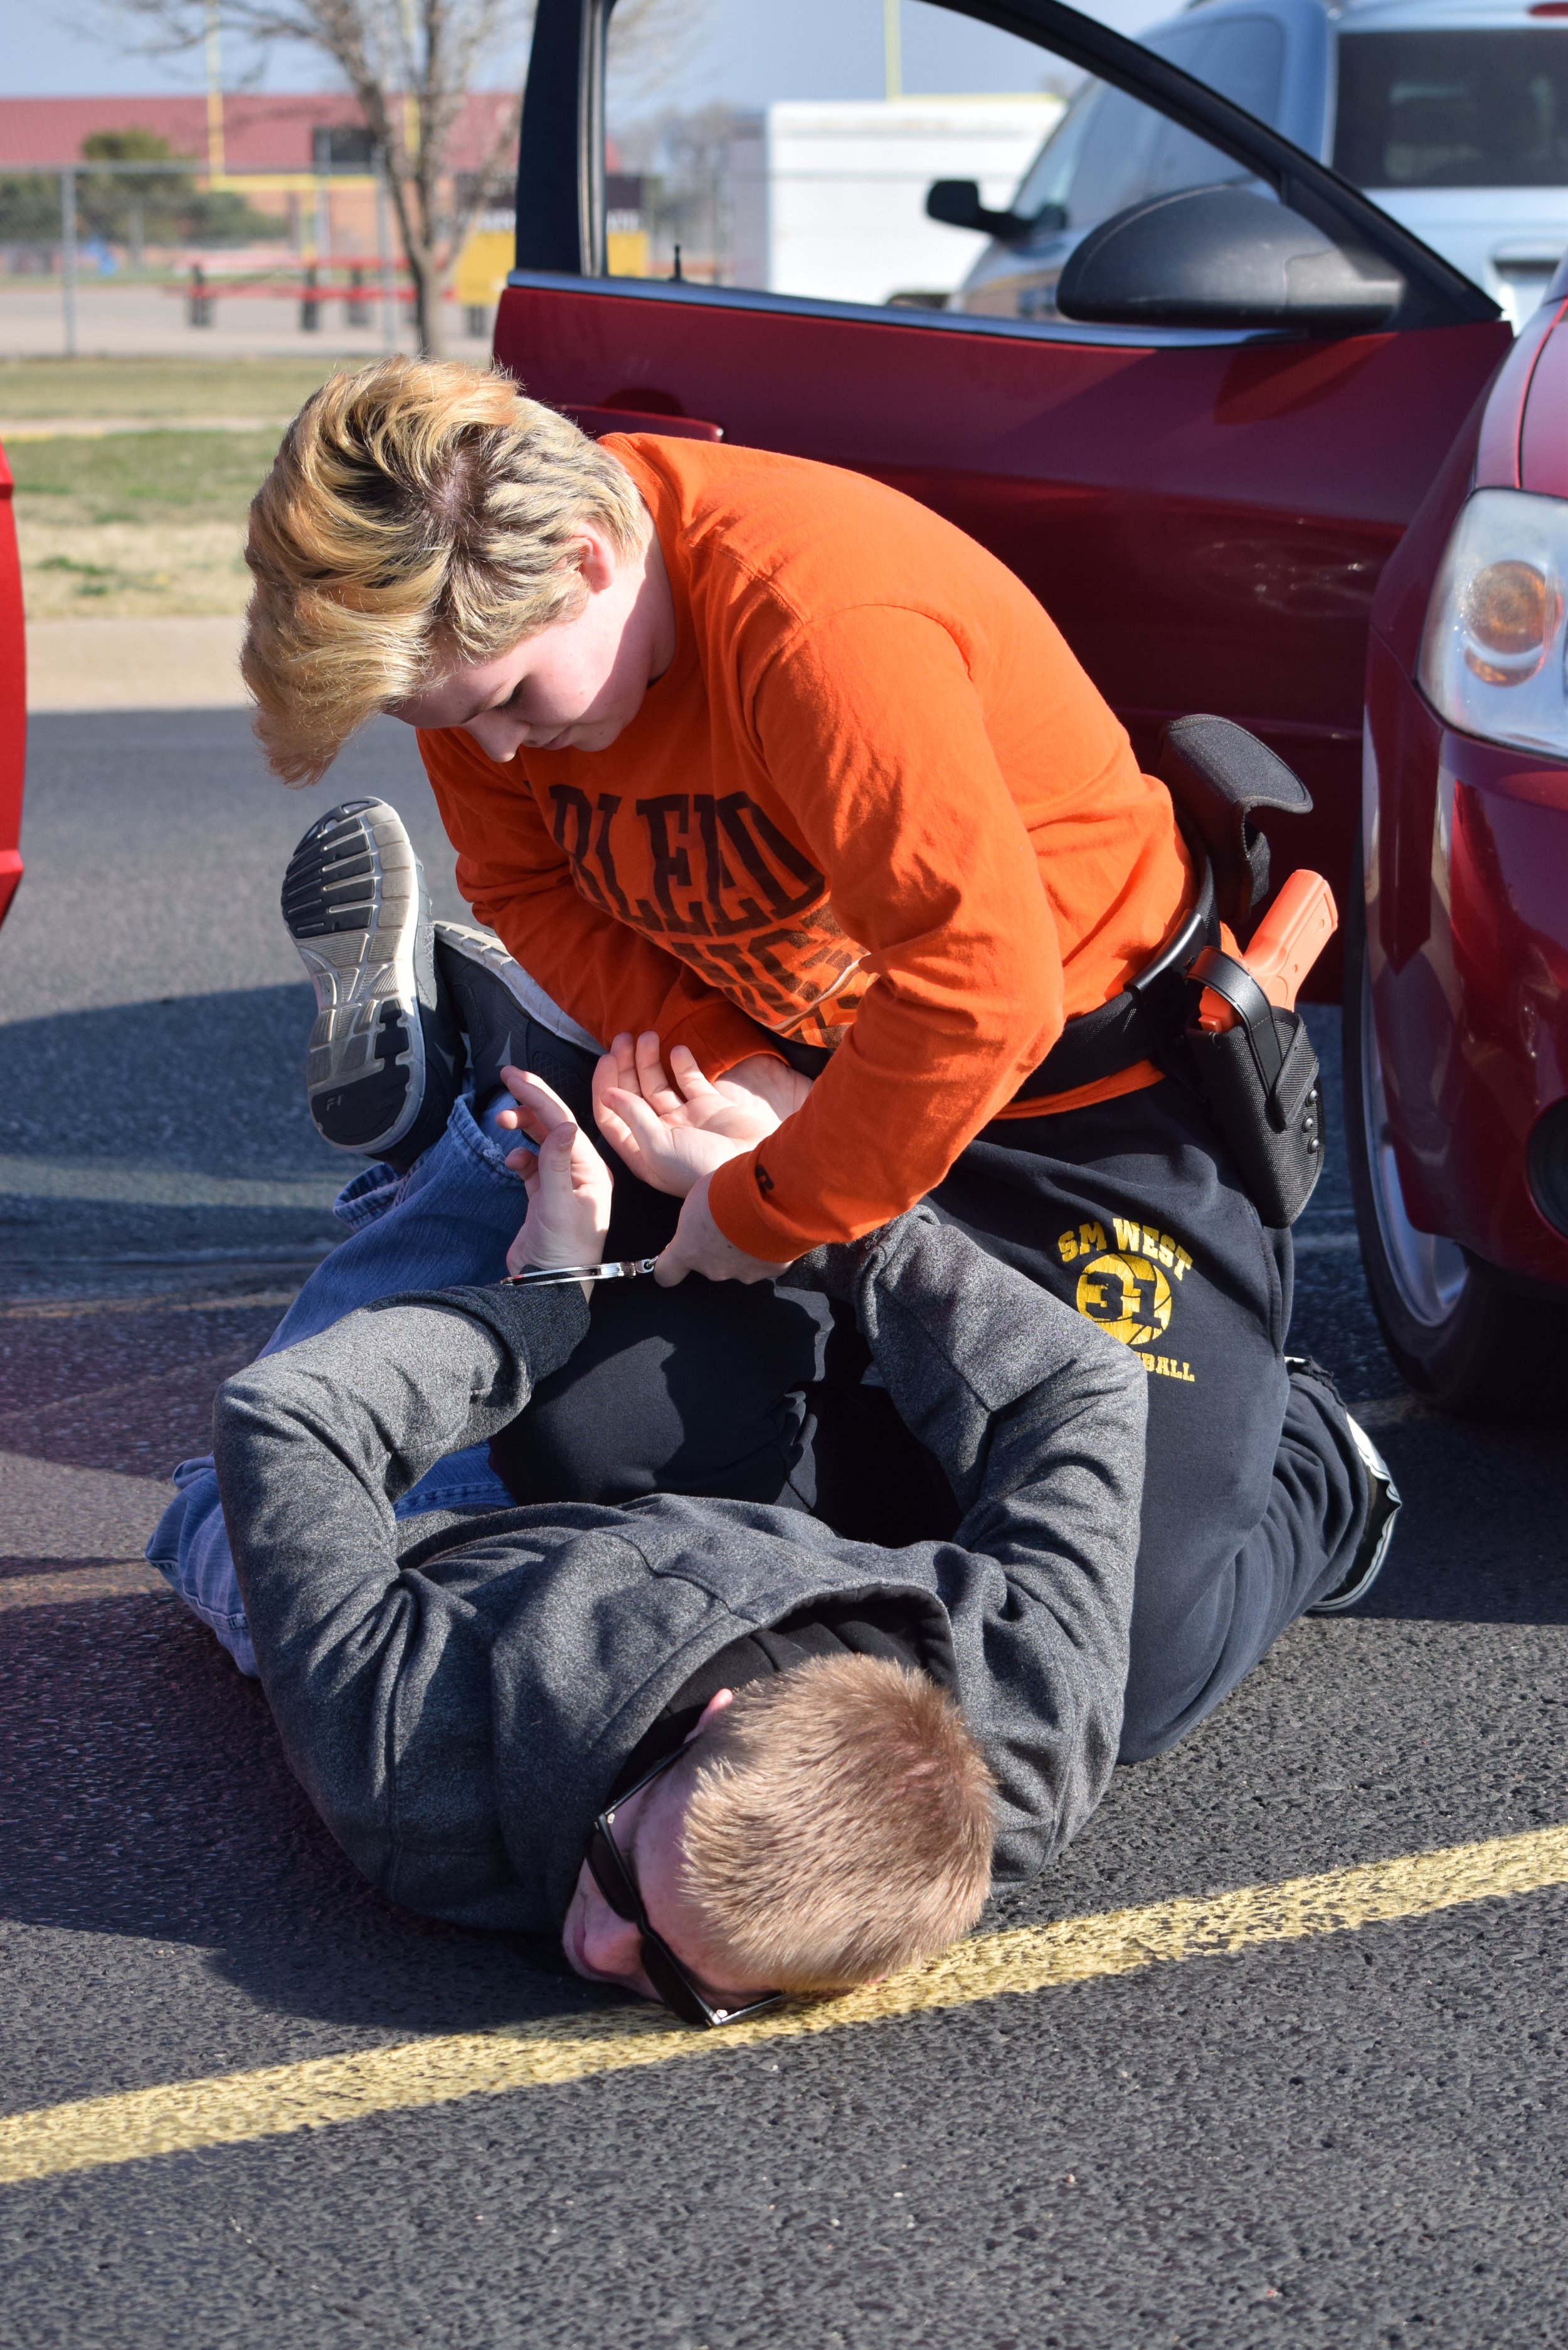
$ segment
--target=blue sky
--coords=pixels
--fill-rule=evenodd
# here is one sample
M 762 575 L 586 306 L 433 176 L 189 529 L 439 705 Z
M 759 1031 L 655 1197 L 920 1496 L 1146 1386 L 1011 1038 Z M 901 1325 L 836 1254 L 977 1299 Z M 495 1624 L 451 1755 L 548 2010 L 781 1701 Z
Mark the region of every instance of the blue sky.
M 722 99 L 753 107 L 774 99 L 868 98 L 884 92 L 883 0 L 710 0 L 703 37 L 682 44 L 682 68 L 670 90 L 659 89 L 659 100 L 694 103 Z M 1037 88 L 1051 71 L 1050 59 L 1034 47 L 924 0 L 900 0 L 902 87 L 909 93 L 999 92 Z M 1093 0 L 1084 12 L 1132 32 L 1176 12 L 1182 0 Z M 616 46 L 613 17 L 610 52 L 613 66 Z
M 89 0 L 74 6 L 67 0 L 0 0 L 0 96 L 94 96 L 126 93 L 200 91 L 205 88 L 202 50 L 165 60 L 140 57 L 132 52 L 129 20 L 124 46 L 116 38 L 117 13 L 111 5 L 97 6 Z M 269 58 L 225 43 L 225 81 L 255 75 L 255 86 L 276 90 L 321 88 L 327 80 L 321 63 L 311 52 L 279 49 Z
M 659 92 L 659 103 L 696 104 L 722 98 L 750 107 L 774 98 L 872 97 L 882 91 L 882 0 L 709 0 L 703 36 L 684 43 L 681 67 Z M 203 85 L 200 51 L 180 59 L 137 57 L 105 36 L 114 26 L 113 7 L 60 9 L 55 0 L 0 0 L 0 95 L 18 96 L 200 89 Z M 912 91 L 1000 90 L 1037 87 L 1042 77 L 1037 51 L 921 0 L 901 0 L 904 87 Z M 312 52 L 280 47 L 265 58 L 231 42 L 225 48 L 225 81 L 279 90 L 328 87 L 330 78 Z M 1085 11 L 1131 33 L 1174 12 L 1180 0 L 1095 0 Z M 83 37 L 89 22 L 103 28 L 99 38 Z

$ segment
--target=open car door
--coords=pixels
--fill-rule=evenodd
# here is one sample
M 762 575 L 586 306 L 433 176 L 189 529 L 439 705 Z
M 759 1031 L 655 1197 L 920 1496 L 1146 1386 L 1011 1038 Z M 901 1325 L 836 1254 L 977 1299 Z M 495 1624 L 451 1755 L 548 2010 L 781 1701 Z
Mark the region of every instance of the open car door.
M 13 481 L 4 452 L 0 448 L 0 924 L 4 921 L 24 872 L 19 844 L 26 739 L 26 658 L 21 572 L 12 505 Z
M 943 32 L 1039 50 L 1036 93 L 1008 169 L 1003 112 L 966 116 L 958 99 L 869 108 L 858 162 L 842 162 L 844 111 L 781 105 L 727 120 L 727 141 L 711 150 L 711 226 L 676 206 L 670 270 L 642 236 L 607 236 L 607 215 L 623 220 L 629 175 L 607 172 L 606 60 L 615 0 L 539 0 L 522 123 L 516 263 L 498 310 L 494 354 L 533 397 L 573 411 L 588 429 L 695 432 L 847 466 L 881 478 L 938 510 L 998 554 L 1044 603 L 1148 761 L 1162 723 L 1188 711 L 1223 713 L 1256 731 L 1304 778 L 1317 806 L 1278 836 L 1274 877 L 1308 863 L 1345 889 L 1357 808 L 1366 624 L 1377 576 L 1511 341 L 1490 298 L 1269 124 L 1268 43 L 1255 44 L 1248 111 L 1172 61 L 1051 0 L 905 8 Z M 941 153 L 961 153 L 968 123 L 996 169 L 941 185 L 904 192 L 905 219 L 969 272 L 972 289 L 889 286 L 876 277 L 891 183 L 929 164 L 940 109 L 956 128 Z M 1077 96 L 1054 128 L 1038 84 L 1054 70 L 1077 81 Z M 1307 255 L 1269 273 L 1247 239 L 1275 251 L 1286 228 Z M 902 154 L 885 140 L 919 106 Z M 754 0 L 753 16 L 788 16 L 787 0 Z M 1338 962 L 1324 959 L 1317 983 L 1336 992 Z M 999 238 L 1019 263 L 998 270 Z

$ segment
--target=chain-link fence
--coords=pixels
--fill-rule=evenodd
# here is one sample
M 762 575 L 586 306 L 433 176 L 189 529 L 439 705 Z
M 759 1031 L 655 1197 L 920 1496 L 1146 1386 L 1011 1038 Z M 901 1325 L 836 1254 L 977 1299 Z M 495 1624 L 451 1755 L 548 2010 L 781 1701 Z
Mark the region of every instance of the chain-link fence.
M 78 350 L 80 292 L 85 276 L 158 289 L 182 302 L 185 326 L 199 330 L 215 326 L 220 306 L 262 299 L 296 304 L 299 329 L 318 332 L 339 304 L 345 327 L 368 328 L 379 319 L 384 348 L 399 348 L 400 315 L 413 298 L 407 266 L 395 246 L 389 179 L 378 153 L 347 161 L 324 161 L 308 174 L 279 165 L 219 176 L 180 158 L 138 161 L 84 158 L 60 164 L 0 172 L 0 273 L 11 283 L 47 276 L 59 280 L 61 347 L 72 358 Z

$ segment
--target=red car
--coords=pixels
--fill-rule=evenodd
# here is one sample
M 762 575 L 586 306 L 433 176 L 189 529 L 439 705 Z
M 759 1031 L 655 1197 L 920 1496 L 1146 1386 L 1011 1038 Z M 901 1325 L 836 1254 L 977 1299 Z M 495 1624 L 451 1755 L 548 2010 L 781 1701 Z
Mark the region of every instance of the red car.
M 1346 922 L 1345 1089 L 1352 1175 L 1368 1283 L 1392 1352 L 1410 1383 L 1452 1407 L 1494 1412 L 1560 1403 L 1564 1386 L 1556 1322 L 1568 1284 L 1568 264 L 1563 265 L 1463 433 L 1378 584 L 1368 650 L 1363 819 Z
M 3 452 L 0 448 L 0 924 L 5 918 L 22 876 L 23 867 L 18 848 L 26 751 L 26 663 L 21 575 L 12 505 L 13 481 Z
M 1058 282 L 1052 318 L 950 312 L 940 294 L 857 305 L 758 285 L 765 239 L 664 280 L 606 276 L 603 0 L 539 0 L 523 121 L 516 269 L 501 301 L 494 351 L 530 392 L 604 432 L 618 425 L 723 437 L 865 470 L 924 500 L 996 551 L 1043 599 L 1147 756 L 1167 719 L 1194 710 L 1232 716 L 1270 743 L 1310 785 L 1315 814 L 1273 829 L 1274 880 L 1303 864 L 1328 875 L 1347 919 L 1346 1089 L 1361 1237 L 1374 1300 L 1398 1364 L 1414 1385 L 1457 1409 L 1510 1409 L 1545 1391 L 1568 1275 L 1568 741 L 1563 662 L 1568 487 L 1568 276 L 1514 343 L 1490 300 L 1344 181 L 1268 129 L 1251 81 L 1247 113 L 1160 57 L 1050 0 L 973 1 L 944 11 L 1039 45 L 1042 84 L 1064 60 L 1122 92 L 1116 170 L 1076 174 L 1057 174 L 1071 198 L 1026 217 L 950 179 L 930 191 L 930 216 L 1019 246 L 1085 229 Z M 1314 975 L 1322 998 L 1340 993 L 1337 955 Z

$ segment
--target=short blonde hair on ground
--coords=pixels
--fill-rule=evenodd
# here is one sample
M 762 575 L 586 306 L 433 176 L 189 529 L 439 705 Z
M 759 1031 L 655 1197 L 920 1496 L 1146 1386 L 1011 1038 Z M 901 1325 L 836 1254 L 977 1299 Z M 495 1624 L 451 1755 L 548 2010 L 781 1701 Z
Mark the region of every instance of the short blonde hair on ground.
M 254 579 L 240 668 L 256 705 L 255 728 L 273 769 L 291 785 L 317 781 L 355 730 L 380 710 L 413 695 L 444 670 L 485 661 L 583 607 L 583 525 L 595 522 L 624 556 L 647 546 L 652 523 L 626 469 L 563 416 L 524 398 L 509 377 L 460 364 L 389 359 L 327 381 L 296 415 L 251 507 L 246 559 Z
M 693 1750 L 693 1778 L 683 1829 L 682 1891 L 729 1960 L 747 1976 L 794 1992 L 840 1990 L 903 1968 L 946 1947 L 973 1926 L 988 1893 L 995 1828 L 992 1777 L 958 1707 L 927 1675 L 871 1656 L 848 1655 L 810 1661 L 741 1689 Z

